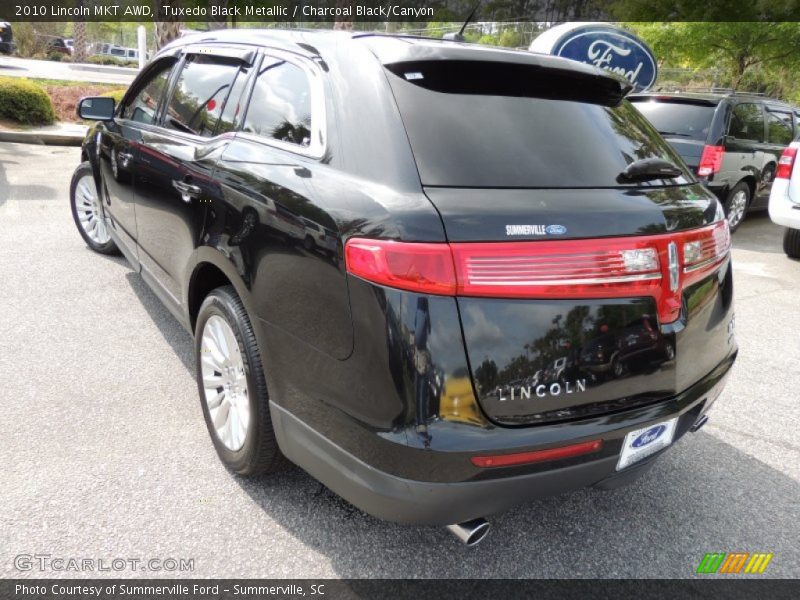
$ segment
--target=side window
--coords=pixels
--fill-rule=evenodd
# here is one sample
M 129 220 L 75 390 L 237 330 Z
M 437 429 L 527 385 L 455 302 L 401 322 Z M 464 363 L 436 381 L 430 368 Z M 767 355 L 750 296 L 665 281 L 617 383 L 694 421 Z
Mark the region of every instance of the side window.
M 767 118 L 768 142 L 787 146 L 793 140 L 792 125 L 792 117 L 790 113 L 776 112 L 767 111 Z
M 205 55 L 193 55 L 187 58 L 168 105 L 164 123 L 166 128 L 206 137 L 212 136 L 226 100 L 239 70 L 239 62 L 231 62 Z
M 236 130 L 241 120 L 244 99 L 242 96 L 247 79 L 249 69 L 243 66 L 240 70 L 232 86 L 224 105 L 223 111 L 220 117 L 217 129 L 217 135 Z
M 243 131 L 285 142 L 308 147 L 311 141 L 311 89 L 309 80 L 303 69 L 291 63 L 279 60 L 263 65 L 257 77 L 243 126 Z
M 135 121 L 150 124 L 154 122 L 158 102 L 166 90 L 171 71 L 175 63 L 175 59 L 166 59 L 144 84 L 134 98 L 122 108 L 121 117 Z
M 733 110 L 730 124 L 728 134 L 738 139 L 748 140 L 764 142 L 764 123 L 763 110 L 761 105 L 753 103 L 738 104 Z

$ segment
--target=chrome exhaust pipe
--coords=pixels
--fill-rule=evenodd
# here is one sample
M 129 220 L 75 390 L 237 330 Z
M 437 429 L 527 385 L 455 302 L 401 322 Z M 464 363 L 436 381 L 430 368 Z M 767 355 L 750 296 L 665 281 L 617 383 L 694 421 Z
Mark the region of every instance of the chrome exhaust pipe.
M 478 518 L 458 524 L 448 525 L 446 528 L 458 538 L 463 543 L 469 547 L 475 546 L 483 540 L 489 531 L 490 527 L 490 523 L 484 518 Z

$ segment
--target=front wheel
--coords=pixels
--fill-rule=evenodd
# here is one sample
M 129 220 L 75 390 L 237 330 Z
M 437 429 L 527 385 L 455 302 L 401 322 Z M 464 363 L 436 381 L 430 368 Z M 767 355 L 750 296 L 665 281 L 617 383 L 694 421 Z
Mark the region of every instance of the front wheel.
M 800 230 L 796 229 L 787 228 L 784 235 L 783 244 L 784 252 L 791 258 L 800 259 Z
M 119 254 L 119 250 L 111 238 L 102 215 L 99 196 L 90 163 L 86 160 L 77 168 L 73 175 L 70 188 L 70 201 L 73 218 L 79 232 L 89 247 L 96 252 L 108 255 L 114 255 Z
M 240 475 L 251 476 L 276 470 L 280 465 L 281 459 L 269 412 L 267 388 L 253 327 L 241 301 L 231 285 L 213 290 L 205 299 L 199 311 L 195 334 L 196 368 L 199 391 L 205 421 L 218 455 L 226 466 Z
M 750 188 L 745 182 L 740 182 L 731 189 L 723 205 L 731 233 L 738 229 L 745 217 L 746 212 L 749 205 L 751 195 Z

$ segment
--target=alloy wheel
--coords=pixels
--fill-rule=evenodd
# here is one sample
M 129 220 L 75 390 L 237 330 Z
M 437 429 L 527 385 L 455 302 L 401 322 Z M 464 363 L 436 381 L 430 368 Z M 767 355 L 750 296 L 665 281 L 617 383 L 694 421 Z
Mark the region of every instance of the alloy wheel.
M 201 372 L 203 384 L 204 397 L 216 435 L 225 447 L 235 452 L 243 447 L 248 431 L 250 420 L 250 410 L 249 393 L 245 371 L 244 359 L 232 328 L 224 318 L 213 314 L 204 325 L 201 341 Z
M 97 196 L 95 183 L 91 175 L 85 175 L 79 180 L 75 189 L 75 206 L 81 228 L 92 241 L 100 246 L 106 244 L 110 241 L 110 236 L 101 214 L 99 203 Z
M 736 228 L 742 220 L 743 220 L 747 205 L 747 196 L 744 190 L 738 190 L 731 198 L 729 202 L 728 222 L 731 229 Z

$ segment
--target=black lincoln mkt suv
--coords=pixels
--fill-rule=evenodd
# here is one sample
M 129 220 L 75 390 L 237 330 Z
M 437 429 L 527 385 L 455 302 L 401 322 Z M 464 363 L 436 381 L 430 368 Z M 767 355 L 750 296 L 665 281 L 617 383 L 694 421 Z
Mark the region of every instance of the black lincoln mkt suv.
M 662 451 L 703 424 L 735 358 L 729 228 L 720 204 L 626 98 L 628 84 L 594 67 L 550 56 L 401 36 L 323 32 L 234 31 L 184 38 L 159 52 L 116 107 L 111 98 L 85 98 L 78 113 L 97 122 L 87 135 L 71 188 L 73 218 L 86 243 L 98 253 L 122 253 L 195 339 L 196 373 L 203 414 L 220 459 L 236 474 L 253 475 L 276 470 L 284 456 L 368 514 L 399 522 L 447 526 L 467 544 L 477 543 L 489 528 L 484 517 L 536 497 L 588 486 L 615 487 L 639 477 Z

